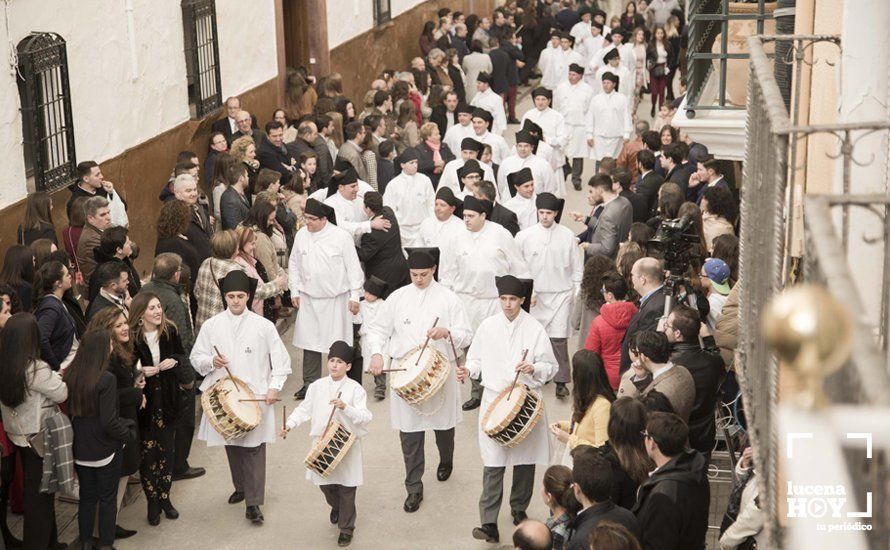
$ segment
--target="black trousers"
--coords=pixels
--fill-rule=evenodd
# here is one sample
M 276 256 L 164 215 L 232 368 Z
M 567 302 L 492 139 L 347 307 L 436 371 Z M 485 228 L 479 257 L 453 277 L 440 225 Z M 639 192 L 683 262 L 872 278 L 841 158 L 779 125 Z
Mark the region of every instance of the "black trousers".
M 173 426 L 174 432 L 174 456 L 173 471 L 174 475 L 186 472 L 190 468 L 188 460 L 196 426 L 196 402 L 195 387 L 189 390 L 183 390 L 180 392 L 181 406 L 181 414 L 175 421 Z
M 10 489 L 14 477 L 15 471 L 16 457 L 18 453 L 14 452 L 2 458 L 2 466 L 0 466 L 0 529 L 4 543 L 8 547 L 14 538 L 8 527 L 7 520 L 7 515 Z
M 86 543 L 92 540 L 93 529 L 98 505 L 98 532 L 100 545 L 110 547 L 114 543 L 117 508 L 117 494 L 121 473 L 123 450 L 115 453 L 114 457 L 110 463 L 101 467 L 91 467 L 75 465 L 80 485 L 79 495 L 78 514 L 79 537 L 82 542 Z
M 19 447 L 18 450 L 23 462 L 24 508 L 24 548 L 31 550 L 45 550 L 58 544 L 58 535 L 55 515 L 54 494 L 40 493 L 40 486 L 42 478 L 43 459 L 37 455 L 33 449 Z
M 422 478 L 425 468 L 425 457 L 424 448 L 426 432 L 400 432 L 400 439 L 406 471 L 405 485 L 408 494 L 423 494 L 423 487 Z M 446 430 L 434 430 L 436 442 L 440 458 L 440 465 L 453 465 L 455 428 Z

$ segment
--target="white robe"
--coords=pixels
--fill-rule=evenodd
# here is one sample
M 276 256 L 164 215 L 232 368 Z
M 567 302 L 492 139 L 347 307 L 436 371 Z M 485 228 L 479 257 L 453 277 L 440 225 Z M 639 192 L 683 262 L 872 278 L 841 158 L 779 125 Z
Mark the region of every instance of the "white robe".
M 424 220 L 421 224 L 419 232 L 419 247 L 443 247 L 448 245 L 465 225 L 462 220 L 453 215 L 443 222 L 437 219 L 437 217 L 433 216 Z
M 589 158 L 591 152 L 586 140 L 586 122 L 589 118 L 588 111 L 594 95 L 594 89 L 582 80 L 573 86 L 570 82 L 561 83 L 554 94 L 553 107 L 563 115 L 569 136 L 568 142 L 565 149 L 566 156 L 570 158 Z
M 200 391 L 206 391 L 219 380 L 227 377 L 226 370 L 213 368 L 213 358 L 216 354 L 214 347 L 229 361 L 229 370 L 233 376 L 243 381 L 258 398 L 264 398 L 270 389 L 281 390 L 292 371 L 290 356 L 273 323 L 249 310 L 245 310 L 241 315 L 235 316 L 227 309 L 208 319 L 202 324 L 189 358 L 193 368 L 205 377 L 199 387 Z M 208 446 L 230 445 L 244 447 L 256 447 L 262 444 L 276 442 L 278 424 L 274 407 L 260 401 L 262 419 L 260 425 L 240 438 L 227 441 L 212 427 L 204 413 L 201 417 L 197 438 L 206 442 Z
M 492 152 L 492 162 L 495 164 L 500 164 L 500 162 L 510 154 L 510 149 L 505 139 L 500 135 L 487 131 L 482 135 L 474 135 L 473 137 L 478 141 L 491 146 Z
M 353 240 L 347 232 L 328 222 L 323 229 L 315 233 L 309 232 L 307 227 L 301 228 L 296 234 L 288 265 L 289 285 L 292 296 L 300 297 L 300 307 L 297 312 L 293 337 L 293 345 L 302 349 L 325 353 L 334 341 L 341 340 L 349 344 L 353 342 L 352 316 L 348 310 L 348 300 L 358 302 L 364 277 Z
M 552 67 L 557 77 L 557 86 L 568 81 L 568 69 L 571 64 L 585 65 L 585 60 L 581 53 L 573 50 L 564 50 L 561 47 L 552 57 Z
M 476 134 L 471 122 L 465 126 L 458 124 L 452 126 L 446 131 L 442 140 L 456 156 L 461 150 L 461 143 L 464 138 L 472 137 Z
M 313 444 L 322 436 L 333 407 L 329 402 L 341 393 L 339 399 L 347 405 L 344 410 L 336 409 L 333 418 L 355 435 L 356 439 L 343 459 L 326 479 L 307 468 L 306 478 L 316 485 L 341 485 L 349 487 L 362 486 L 363 480 L 361 439 L 368 434 L 367 427 L 372 419 L 372 414 L 367 407 L 367 396 L 363 387 L 347 376 L 336 382 L 329 375 L 317 380 L 308 386 L 305 398 L 291 414 L 286 422 L 287 428 L 292 429 L 310 420 L 310 435 Z
M 525 158 L 521 158 L 518 154 L 513 154 L 505 158 L 500 165 L 497 178 L 499 187 L 507 188 L 509 193 L 507 176 L 527 167 L 531 170 L 534 179 L 535 195 L 545 192 L 555 193 L 558 189 L 553 177 L 553 170 L 548 162 L 534 154 L 531 154 Z
M 569 32 L 570 35 L 575 39 L 574 48 L 577 51 L 582 48 L 581 42 L 591 35 L 591 28 L 592 24 L 589 22 L 580 21 L 573 25 Z
M 457 352 L 468 346 L 472 337 L 472 331 L 464 308 L 455 293 L 433 280 L 427 288 L 421 289 L 413 284 L 402 287 L 392 293 L 368 330 L 368 338 L 372 354 L 380 354 L 385 358 L 391 358 L 391 368 L 398 368 L 399 363 L 408 352 L 425 341 L 427 332 L 438 317 L 437 326 L 449 329 Z M 418 432 L 428 430 L 444 430 L 454 428 L 461 418 L 461 393 L 454 366 L 455 358 L 448 338 L 437 340 L 430 340 L 428 345 L 442 353 L 451 363 L 450 371 L 444 385 L 437 393 L 421 404 L 412 405 L 403 400 L 390 388 L 390 406 L 392 427 L 403 432 Z
M 518 193 L 506 202 L 502 204 L 516 214 L 520 230 L 523 230 L 533 226 L 537 223 L 537 219 L 536 196 L 534 195 L 528 199 L 523 197 Z
M 598 161 L 607 156 L 616 158 L 621 150 L 624 139 L 628 139 L 633 131 L 633 125 L 631 117 L 629 104 L 626 96 L 614 91 L 596 95 L 591 103 L 587 119 L 587 137 L 593 139 L 594 159 Z
M 560 75 L 556 72 L 558 68 L 554 64 L 556 53 L 562 49 L 558 46 L 554 47 L 550 41 L 547 45 L 541 52 L 538 62 L 538 66 L 542 74 L 540 85 L 552 91 L 556 88 L 560 81 Z
M 383 205 L 391 207 L 397 219 L 403 248 L 420 246 L 419 241 L 419 232 L 421 223 L 426 219 L 434 216 L 435 193 L 431 181 L 426 175 L 418 173 L 410 176 L 402 172 L 388 183 L 383 198 Z
M 371 185 L 364 181 L 359 179 L 358 182 L 358 188 L 357 199 L 361 204 L 361 201 L 367 192 L 371 191 L 375 191 Z M 327 198 L 327 187 L 323 187 L 318 189 L 309 195 L 308 198 L 312 198 L 321 202 L 325 202 Z M 335 154 L 334 158 L 336 158 Z
M 372 302 L 362 299 L 360 303 L 360 314 L 353 320 L 357 323 L 361 323 L 359 330 L 359 334 L 361 337 L 361 347 L 363 363 L 362 366 L 362 371 L 367 372 L 370 366 L 371 354 L 370 347 L 366 337 L 367 333 L 368 327 L 374 320 L 379 313 L 385 301 L 378 297 L 376 301 Z
M 335 211 L 337 226 L 349 233 L 357 246 L 359 243 L 363 234 L 371 232 L 370 221 L 363 208 L 363 201 L 360 197 L 350 201 L 338 192 L 336 192 L 324 200 L 324 204 L 331 206 Z
M 626 43 L 618 47 L 619 57 L 622 66 L 632 73 L 636 70 L 636 57 L 633 51 L 633 45 Z M 598 55 L 596 66 L 597 70 L 607 64 L 604 58 L 607 53 L 617 47 L 613 44 L 609 43 L 602 48 Z
M 452 190 L 456 197 L 462 198 L 466 195 L 461 188 L 459 178 L 457 174 L 458 169 L 462 168 L 466 162 L 461 156 L 449 162 L 444 167 L 436 191 L 444 187 L 448 187 Z M 479 164 L 483 171 L 483 180 L 495 182 L 495 176 L 492 168 L 488 165 L 481 162 Z
M 601 35 L 595 37 L 591 35 L 584 41 L 585 49 L 585 70 L 584 81 L 593 86 L 596 72 L 600 66 L 601 58 L 600 54 L 602 50 L 606 45 L 606 42 Z
M 489 88 L 489 89 L 483 92 L 477 92 L 472 99 L 470 103 L 471 106 L 478 107 L 486 110 L 492 115 L 493 119 L 490 131 L 498 136 L 502 136 L 507 127 L 507 120 L 502 97 Z
M 618 92 L 627 97 L 629 102 L 632 102 L 635 85 L 635 74 L 629 71 L 621 65 L 614 67 L 607 65 L 599 69 L 596 74 L 596 83 L 593 87 L 597 95 L 603 93 L 602 82 L 602 76 L 606 73 L 612 73 L 619 77 L 619 83 Z
M 549 338 L 541 324 L 522 309 L 518 315 L 511 323 L 501 311 L 484 320 L 479 327 L 468 351 L 467 368 L 475 379 L 481 375 L 481 382 L 484 389 L 479 417 L 478 441 L 483 464 L 487 467 L 500 467 L 535 464 L 548 465 L 550 461 L 550 442 L 546 410 L 526 438 L 514 448 L 503 447 L 483 431 L 482 420 L 489 407 L 499 393 L 511 385 L 516 374 L 515 367 L 521 361 L 524 348 L 529 350 L 526 361 L 534 365 L 535 371 L 533 375 L 521 374 L 518 378 L 518 384 L 525 384 L 541 395 L 543 385 L 553 377 L 557 370 L 557 364 Z
M 570 334 L 569 322 L 574 300 L 580 288 L 584 266 L 583 250 L 578 246 L 574 233 L 568 228 L 559 224 L 553 224 L 549 229 L 540 224 L 536 224 L 521 231 L 515 237 L 534 281 L 535 305 L 531 307 L 531 313 L 544 327 L 551 338 L 568 338 Z
M 564 116 L 553 108 L 549 107 L 543 110 L 535 108 L 528 111 L 522 116 L 522 124 L 528 119 L 541 127 L 543 134 L 543 141 L 552 148 L 550 158 L 546 158 L 554 169 L 561 168 L 565 163 L 565 149 L 568 144 L 570 137 L 566 124 Z M 536 155 L 543 157 L 539 143 L 539 149 Z

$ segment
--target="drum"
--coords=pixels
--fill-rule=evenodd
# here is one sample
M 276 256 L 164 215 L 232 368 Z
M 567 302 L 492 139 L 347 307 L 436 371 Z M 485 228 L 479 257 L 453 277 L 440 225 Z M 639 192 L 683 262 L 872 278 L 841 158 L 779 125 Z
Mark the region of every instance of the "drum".
M 511 387 L 504 389 L 491 404 L 481 420 L 481 425 L 486 434 L 505 447 L 512 448 L 521 443 L 531 432 L 543 413 L 543 401 L 538 393 L 531 390 L 524 384 L 517 384 L 509 397 Z
M 258 402 L 246 402 L 239 399 L 256 399 L 255 395 L 243 381 L 226 377 L 218 381 L 206 391 L 202 392 L 201 401 L 203 410 L 213 428 L 227 441 L 245 436 L 249 432 L 256 428 L 262 420 L 262 413 Z
M 345 457 L 356 439 L 354 435 L 335 419 L 322 436 L 315 443 L 304 461 L 306 466 L 324 478 L 328 477 Z
M 410 404 L 418 404 L 424 402 L 434 395 L 441 389 L 448 377 L 451 368 L 450 361 L 440 352 L 428 345 L 421 355 L 422 346 L 418 346 L 407 353 L 399 363 L 398 368 L 407 370 L 391 373 L 391 385 L 395 392 L 404 400 Z M 417 360 L 419 354 L 421 360 Z

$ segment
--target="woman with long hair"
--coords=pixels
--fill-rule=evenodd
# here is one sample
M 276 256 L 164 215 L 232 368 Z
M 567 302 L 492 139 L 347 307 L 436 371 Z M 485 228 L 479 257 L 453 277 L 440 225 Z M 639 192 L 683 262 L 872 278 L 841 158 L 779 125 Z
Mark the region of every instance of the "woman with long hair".
M 217 156 L 213 171 L 211 178 L 211 192 L 214 216 L 218 225 L 221 219 L 220 207 L 220 203 L 223 192 L 227 189 L 228 185 L 226 175 L 230 167 L 240 162 L 229 153 L 222 153 Z
M 430 53 L 430 51 L 436 47 L 436 39 L 434 35 L 436 24 L 432 21 L 427 21 L 424 25 L 419 40 L 419 47 L 424 58 Z
M 39 325 L 41 358 L 55 370 L 64 369 L 73 359 L 78 344 L 75 321 L 63 301 L 64 293 L 72 288 L 72 277 L 67 267 L 59 261 L 49 261 L 38 269 L 35 279 L 34 286 L 37 296 L 35 304 L 35 316 Z
M 679 17 L 675 15 L 670 15 L 667 20 L 664 28 L 667 41 L 670 46 L 668 61 L 668 70 L 666 84 L 666 98 L 669 102 L 675 100 L 673 89 L 673 82 L 676 72 L 684 61 L 681 55 L 681 46 L 683 41 L 680 30 L 681 25 Z
M 546 519 L 546 524 L 551 533 L 551 550 L 565 550 L 570 529 L 570 522 L 580 510 L 580 505 L 574 497 L 571 469 L 563 465 L 552 465 L 545 471 L 542 482 L 543 487 L 542 498 L 550 511 L 550 516 Z
M 336 99 L 334 103 L 335 109 L 337 112 L 341 114 L 344 126 L 350 122 L 356 120 L 356 113 L 354 103 L 347 98 L 341 96 Z
M 84 547 L 91 546 L 98 507 L 98 540 L 100 548 L 112 548 L 116 535 L 117 500 L 124 446 L 135 443 L 134 421 L 120 417 L 116 377 L 108 370 L 113 338 L 109 330 L 102 328 L 87 331 L 74 359 L 63 376 L 69 390 L 67 406 L 74 434 L 73 452 L 79 483 L 78 522 L 80 543 Z
M 55 261 L 67 267 L 72 277 L 72 286 L 62 293 L 62 302 L 75 324 L 75 337 L 79 339 L 85 331 L 87 323 L 85 312 L 81 304 L 81 296 L 74 281 L 77 274 L 73 264 L 64 250 L 57 250 L 49 255 L 44 263 Z
M 195 271 L 200 267 L 199 258 L 196 248 L 186 235 L 193 216 L 192 210 L 184 201 L 173 200 L 163 203 L 158 216 L 156 226 L 157 238 L 155 256 L 164 253 L 170 252 L 178 254 L 189 268 Z
M 597 354 L 585 348 L 576 352 L 572 359 L 573 404 L 571 420 L 553 423 L 550 427 L 551 433 L 561 442 L 567 445 L 570 450 L 580 445 L 601 446 L 608 440 L 607 429 L 611 404 L 616 398 L 602 360 Z
M 602 285 L 602 275 L 615 269 L 614 261 L 603 255 L 595 255 L 586 260 L 581 285 L 579 299 L 575 301 L 572 317 L 573 326 L 578 329 L 580 335 L 579 340 L 579 349 L 583 349 L 584 339 L 588 333 L 592 321 L 599 314 L 599 310 L 604 301 L 601 291 Z
M 704 189 L 700 203 L 700 207 L 702 211 L 703 231 L 706 245 L 710 253 L 714 248 L 714 240 L 721 235 L 735 235 L 734 227 L 738 214 L 738 209 L 731 191 L 719 186 Z
M 166 318 L 159 298 L 154 293 L 142 292 L 132 300 L 129 312 L 129 320 L 135 355 L 146 381 L 144 391 L 146 398 L 145 407 L 139 412 L 141 445 L 140 477 L 147 500 L 147 514 L 150 525 L 159 525 L 161 510 L 168 519 L 177 519 L 179 514 L 170 501 L 174 455 L 174 425 L 182 410 L 180 394 L 194 385 L 195 374 L 185 353 L 176 327 Z
M 620 26 L 627 33 L 633 32 L 635 36 L 637 29 L 645 30 L 645 22 L 643 16 L 638 13 L 637 6 L 634 0 L 631 0 L 626 4 L 624 12 L 620 17 Z
M 674 127 L 668 124 L 669 125 L 665 125 L 659 130 L 662 150 L 664 150 L 665 146 L 678 141 L 679 139 L 679 131 Z
M 646 38 L 646 30 L 639 26 L 633 29 L 631 37 L 632 50 L 634 54 L 635 61 L 634 84 L 634 95 L 631 115 L 636 119 L 637 110 L 643 94 L 643 90 L 649 86 L 649 79 L 650 75 L 647 64 L 647 54 L 648 44 Z M 634 2 L 630 2 L 627 7 L 634 6 Z
M 34 281 L 35 269 L 35 260 L 33 252 L 28 246 L 16 244 L 9 247 L 6 252 L 2 268 L 0 272 L 0 282 L 12 286 L 16 291 L 25 311 L 32 311 L 32 285 Z
M 40 336 L 36 319 L 32 314 L 23 312 L 11 316 L 0 334 L 0 356 L 4 357 L 0 364 L 0 407 L 7 436 L 15 446 L 22 461 L 24 489 L 24 516 L 23 543 L 25 548 L 47 550 L 59 547 L 54 503 L 55 494 L 41 492 L 40 487 L 43 474 L 43 457 L 32 445 L 32 440 L 44 440 L 40 434 L 46 417 L 58 413 L 56 405 L 65 401 L 68 396 L 67 387 L 59 374 L 41 359 Z
M 144 406 L 145 398 L 143 391 L 146 379 L 136 369 L 130 330 L 126 315 L 115 308 L 106 308 L 96 313 L 88 326 L 88 330 L 108 330 L 111 335 L 111 353 L 109 359 L 108 370 L 115 378 L 120 418 L 131 421 L 136 434 L 133 443 L 125 446 L 122 455 L 121 469 L 118 487 L 118 496 L 117 509 L 121 508 L 129 478 L 139 471 L 140 459 L 140 449 L 138 431 L 138 411 Z M 115 526 L 115 539 L 127 538 L 136 534 L 136 530 L 130 530 Z
M 638 304 L 640 297 L 638 293 L 633 288 L 631 271 L 635 262 L 646 255 L 636 242 L 628 241 L 620 244 L 615 264 L 617 271 L 625 280 L 627 287 L 626 301 L 639 305 Z
M 256 144 L 251 136 L 243 136 L 233 141 L 230 150 L 230 154 L 238 161 L 242 163 L 247 167 L 248 177 L 248 186 L 246 191 L 246 195 L 249 199 L 253 192 L 260 166 L 259 162 L 256 158 Z M 228 182 L 229 186 L 234 182 Z
M 259 262 L 269 278 L 273 279 L 284 273 L 279 256 L 279 252 L 272 238 L 275 232 L 275 220 L 276 206 L 267 201 L 256 201 L 252 206 L 248 215 L 242 223 L 242 226 L 252 231 L 255 237 L 253 257 Z
M 419 146 L 421 138 L 416 120 L 416 112 L 414 103 L 410 99 L 402 102 L 398 108 L 398 115 L 396 123 L 396 133 L 398 136 L 396 143 L 397 153 L 402 154 L 407 148 Z
M 664 26 L 656 25 L 653 30 L 651 39 L 647 51 L 648 67 L 650 74 L 650 88 L 652 104 L 651 115 L 654 119 L 656 110 L 661 108 L 665 101 L 665 95 L 669 71 L 668 62 L 672 55 L 672 47 L 666 36 Z
M 255 233 L 249 228 L 242 226 L 237 229 L 238 241 L 238 251 L 235 260 L 248 275 L 250 277 L 256 279 L 258 286 L 264 283 L 268 282 L 269 278 L 262 264 L 258 262 L 255 256 L 257 237 Z M 264 307 L 266 303 L 266 299 L 260 299 L 254 298 L 251 307 L 251 311 L 274 321 L 271 305 L 271 301 L 268 308 Z M 287 276 L 280 272 L 277 276 L 282 277 Z
M 318 99 L 318 95 L 314 87 L 310 85 L 299 71 L 295 70 L 288 70 L 285 90 L 284 105 L 287 115 L 292 120 L 299 120 L 302 116 L 311 115 Z
M 735 285 L 739 278 L 739 239 L 733 234 L 726 234 L 716 237 L 713 241 L 713 249 L 711 253 L 711 257 L 720 259 L 724 261 L 730 269 L 731 273 L 730 278 L 730 285 L 731 289 Z
M 35 269 L 38 268 L 47 261 L 51 254 L 58 250 L 56 243 L 49 239 L 42 238 L 34 240 L 29 246 L 34 254 L 34 261 Z
M 612 464 L 616 482 L 613 487 L 612 499 L 614 503 L 628 509 L 632 508 L 635 502 L 637 489 L 655 467 L 645 449 L 643 431 L 645 430 L 647 415 L 645 408 L 638 400 L 628 397 L 622 397 L 612 402 L 607 430 L 608 442 L 600 451 Z
M 693 221 L 693 226 L 692 230 L 698 237 L 699 242 L 697 246 L 693 246 L 692 255 L 696 257 L 701 263 L 708 257 L 709 249 L 707 245 L 707 241 L 705 237 L 702 211 L 695 203 L 687 201 L 681 204 L 677 212 L 677 217 L 682 218 L 689 214 Z
M 76 258 L 76 251 L 86 220 L 84 205 L 88 197 L 82 196 L 75 199 L 72 203 L 69 216 L 69 225 L 63 229 L 62 234 L 63 243 L 65 250 L 70 258 Z M 75 264 L 75 271 L 79 273 L 81 268 Z
M 38 191 L 27 195 L 24 220 L 18 229 L 18 243 L 26 246 L 38 239 L 48 239 L 55 243 L 58 243 L 52 218 L 52 200 L 49 193 Z

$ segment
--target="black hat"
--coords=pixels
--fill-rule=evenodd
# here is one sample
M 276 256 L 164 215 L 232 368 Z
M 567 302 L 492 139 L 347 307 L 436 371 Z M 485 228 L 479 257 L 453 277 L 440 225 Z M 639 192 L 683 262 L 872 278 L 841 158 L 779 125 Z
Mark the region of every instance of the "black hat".
M 519 130 L 515 135 L 515 143 L 524 143 L 532 145 L 536 145 L 539 140 L 539 136 L 536 136 L 529 132 L 525 130 Z
M 468 150 L 475 151 L 480 157 L 484 150 L 485 144 L 471 137 L 466 137 L 461 140 L 460 149 L 461 151 Z
M 532 171 L 527 167 L 515 172 L 511 173 L 507 175 L 508 186 L 511 196 L 515 196 L 517 192 L 517 187 L 530 181 L 534 181 L 534 177 Z
M 619 84 L 619 77 L 613 73 L 608 71 L 607 71 L 603 73 L 602 77 L 602 81 L 606 81 L 607 80 L 611 81 L 615 84 L 615 88 L 617 88 Z
M 583 17 L 585 15 L 592 15 L 592 11 L 590 7 L 586 5 L 582 5 L 578 10 L 578 13 L 577 11 L 579 17 Z
M 404 249 L 408 256 L 408 263 L 409 269 L 429 269 L 438 265 L 440 258 L 440 249 L 436 247 L 417 247 L 415 248 L 409 247 Z
M 348 185 L 358 182 L 358 177 L 356 171 L 350 164 L 348 168 L 332 176 L 328 184 L 327 197 L 334 195 L 338 190 L 340 185 Z
M 522 125 L 521 130 L 531 133 L 539 138 L 543 137 L 543 131 L 541 127 L 534 122 L 529 119 L 525 119 Z
M 485 213 L 487 218 L 489 218 L 493 209 L 493 205 L 491 201 L 479 199 L 472 195 L 468 195 L 464 200 L 464 211 L 472 211 L 480 213 Z
M 455 112 L 459 114 L 461 113 L 472 114 L 474 107 L 464 102 L 459 102 L 456 108 Z
M 304 214 L 308 214 L 319 218 L 324 217 L 331 223 L 336 224 L 335 212 L 333 208 L 314 198 L 308 198 L 304 210 Z
M 401 164 L 409 162 L 413 160 L 419 160 L 420 156 L 419 151 L 413 147 L 409 147 L 403 151 L 403 153 L 399 157 L 399 163 Z
M 495 277 L 495 281 L 499 296 L 510 295 L 520 297 L 525 299 L 522 305 L 523 309 L 528 312 L 530 308 L 531 297 L 533 290 L 533 279 L 520 279 L 511 275 L 507 275 L 502 277 Z
M 531 94 L 533 99 L 536 97 L 541 96 L 546 97 L 548 100 L 552 100 L 552 91 L 542 86 L 539 86 L 534 89 Z
M 480 177 L 484 177 L 484 172 L 480 164 L 476 159 L 470 159 L 465 162 L 463 166 L 457 170 L 457 175 L 460 181 L 461 180 L 465 177 L 470 174 L 475 173 L 480 175 Z M 459 182 L 462 190 L 463 188 L 463 182 L 461 181 Z
M 573 45 L 575 42 L 575 37 L 573 36 L 568 32 L 565 31 L 560 34 L 560 39 L 565 39 L 569 40 Z
M 608 62 L 611 60 L 615 58 L 619 58 L 620 54 L 617 48 L 614 48 L 610 50 L 604 55 L 604 62 Z
M 330 347 L 328 354 L 329 359 L 332 358 L 338 358 L 350 364 L 354 361 L 354 351 L 352 346 L 343 341 L 335 341 Z
M 447 187 L 440 187 L 436 194 L 435 199 L 437 200 L 441 200 L 450 206 L 457 208 L 462 205 L 462 201 L 455 196 L 451 188 Z
M 536 199 L 536 209 L 544 209 L 556 212 L 555 222 L 559 223 L 565 203 L 565 199 L 558 198 L 551 193 L 547 192 L 539 193 Z
M 230 272 L 224 277 L 217 281 L 218 288 L 220 289 L 224 302 L 227 293 L 240 291 L 247 293 L 248 297 L 247 309 L 251 308 L 253 299 L 258 282 L 258 280 L 250 277 L 242 269 L 237 269 Z
M 343 158 L 338 156 L 335 160 L 333 168 L 335 172 L 343 172 L 353 167 L 348 161 Z
M 580 65 L 576 63 L 571 63 L 568 68 L 569 72 L 574 72 L 574 73 L 583 75 L 585 71 L 584 72 L 584 68 Z
M 490 73 L 486 72 L 480 72 L 477 77 L 477 82 L 481 82 L 486 83 L 490 85 L 492 82 L 492 76 Z
M 489 129 L 494 119 L 492 114 L 488 110 L 478 107 L 473 110 L 472 114 L 472 118 L 480 118 L 484 120 L 488 123 Z
M 387 282 L 377 277 L 372 275 L 364 284 L 364 290 L 373 295 L 378 297 L 383 297 L 386 291 L 387 286 L 388 286 Z

